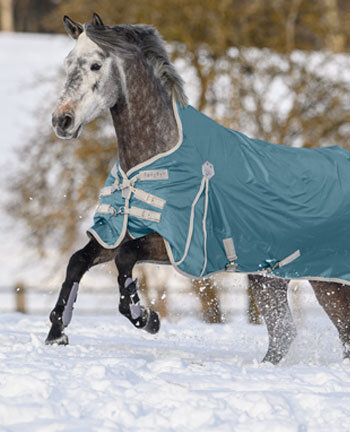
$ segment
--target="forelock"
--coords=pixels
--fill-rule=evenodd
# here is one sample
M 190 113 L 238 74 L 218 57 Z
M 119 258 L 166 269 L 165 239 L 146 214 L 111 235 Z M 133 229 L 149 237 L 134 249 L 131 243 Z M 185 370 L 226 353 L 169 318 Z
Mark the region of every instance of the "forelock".
M 82 32 L 78 38 L 76 44 L 74 48 L 74 54 L 78 56 L 85 54 L 101 53 L 102 55 L 103 51 L 92 39 L 87 36 L 85 32 Z

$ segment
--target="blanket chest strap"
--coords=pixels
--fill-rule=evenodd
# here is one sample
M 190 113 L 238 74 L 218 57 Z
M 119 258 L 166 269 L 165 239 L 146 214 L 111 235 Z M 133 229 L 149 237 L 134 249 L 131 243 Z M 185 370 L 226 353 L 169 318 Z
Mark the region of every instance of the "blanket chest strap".
M 136 207 L 132 206 L 129 208 L 125 208 L 124 212 L 128 214 L 131 216 L 151 221 L 151 222 L 155 222 L 159 223 L 160 222 L 161 214 L 160 212 L 153 211 Z

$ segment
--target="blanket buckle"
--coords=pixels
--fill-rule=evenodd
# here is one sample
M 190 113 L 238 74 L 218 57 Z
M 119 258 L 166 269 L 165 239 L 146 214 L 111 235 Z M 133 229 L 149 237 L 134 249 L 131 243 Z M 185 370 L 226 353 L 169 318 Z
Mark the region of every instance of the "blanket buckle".
M 232 261 L 227 264 L 226 263 L 225 270 L 226 272 L 230 273 L 230 272 L 234 273 L 238 272 L 237 268 L 237 264 Z

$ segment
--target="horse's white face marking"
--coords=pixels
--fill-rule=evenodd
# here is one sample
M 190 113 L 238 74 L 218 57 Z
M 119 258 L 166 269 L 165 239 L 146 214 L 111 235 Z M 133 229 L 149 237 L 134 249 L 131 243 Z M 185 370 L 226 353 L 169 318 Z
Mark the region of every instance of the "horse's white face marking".
M 121 65 L 113 68 L 113 64 L 119 60 L 105 52 L 96 44 L 83 33 L 79 37 L 74 48 L 65 59 L 66 81 L 62 92 L 52 117 L 52 122 L 55 132 L 58 137 L 68 139 L 78 137 L 82 129 L 83 125 L 91 121 L 103 111 L 114 106 L 118 99 L 123 88 L 123 86 L 117 78 Z M 119 81 L 120 86 L 116 85 Z

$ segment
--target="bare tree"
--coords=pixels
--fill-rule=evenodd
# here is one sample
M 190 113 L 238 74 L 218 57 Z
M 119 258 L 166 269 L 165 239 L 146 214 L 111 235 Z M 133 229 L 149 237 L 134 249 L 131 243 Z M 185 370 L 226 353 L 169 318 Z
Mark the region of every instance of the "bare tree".
M 329 32 L 325 39 L 326 48 L 333 52 L 342 52 L 345 50 L 346 40 L 346 36 L 342 30 L 342 26 L 341 11 L 338 4 L 338 0 L 324 0 L 325 8 L 326 12 L 324 18 L 326 22 L 329 29 Z
M 14 25 L 14 0 L 0 0 L 1 16 L 1 28 L 3 31 L 12 32 L 15 30 Z

